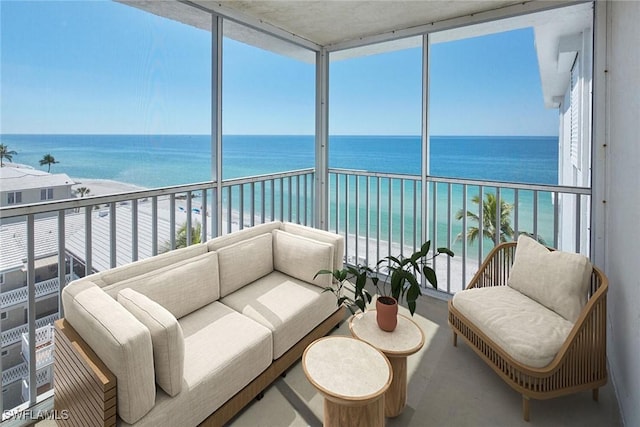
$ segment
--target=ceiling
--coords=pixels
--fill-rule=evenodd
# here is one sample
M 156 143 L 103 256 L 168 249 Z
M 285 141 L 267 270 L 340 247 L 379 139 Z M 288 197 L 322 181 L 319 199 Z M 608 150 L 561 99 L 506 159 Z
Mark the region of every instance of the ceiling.
M 223 1 L 215 2 L 203 0 L 197 0 L 193 2 L 210 9 L 215 5 L 220 5 L 265 22 L 321 46 L 330 46 L 376 35 L 409 28 L 502 7 L 522 2 L 506 0 L 446 1 L 438 0 L 406 1 L 339 1 L 335 0 L 277 1 Z

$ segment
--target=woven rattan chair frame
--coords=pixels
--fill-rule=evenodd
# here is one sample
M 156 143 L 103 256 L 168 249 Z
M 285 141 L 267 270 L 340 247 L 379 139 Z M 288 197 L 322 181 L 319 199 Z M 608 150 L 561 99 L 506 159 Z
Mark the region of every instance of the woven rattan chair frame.
M 586 390 L 592 390 L 593 399 L 598 401 L 598 388 L 607 383 L 606 352 L 606 296 L 608 289 L 608 280 L 598 268 L 593 267 L 588 300 L 567 339 L 556 356 L 549 365 L 543 368 L 532 368 L 515 360 L 484 334 L 455 308 L 451 300 L 448 305 L 449 311 L 448 319 L 453 332 L 453 343 L 456 347 L 459 334 L 483 360 L 509 385 L 523 396 L 523 418 L 529 422 L 529 399 L 547 399 Z M 466 289 L 494 286 L 506 286 L 515 253 L 516 242 L 501 243 L 491 251 Z

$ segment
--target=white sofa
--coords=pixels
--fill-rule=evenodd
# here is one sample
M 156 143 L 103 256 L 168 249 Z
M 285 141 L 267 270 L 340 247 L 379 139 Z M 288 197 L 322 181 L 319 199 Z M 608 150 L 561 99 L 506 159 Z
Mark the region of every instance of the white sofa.
M 335 234 L 290 223 L 274 222 L 257 226 L 117 268 L 94 274 L 70 283 L 62 292 L 65 320 L 117 378 L 117 422 L 122 425 L 155 426 L 196 425 L 208 419 L 235 396 L 252 385 L 249 393 L 212 424 L 225 422 L 275 378 L 272 371 L 268 379 L 263 376 L 275 362 L 286 359 L 280 366 L 278 375 L 301 355 L 290 353 L 305 337 L 328 321 L 321 333 L 325 334 L 343 318 L 332 294 L 322 290 L 331 283 L 330 275 L 314 276 L 319 269 L 342 269 L 344 249 L 343 237 Z M 56 389 L 56 409 L 62 409 L 72 399 Z M 56 378 L 62 389 L 69 380 Z M 65 375 L 62 365 L 55 376 Z

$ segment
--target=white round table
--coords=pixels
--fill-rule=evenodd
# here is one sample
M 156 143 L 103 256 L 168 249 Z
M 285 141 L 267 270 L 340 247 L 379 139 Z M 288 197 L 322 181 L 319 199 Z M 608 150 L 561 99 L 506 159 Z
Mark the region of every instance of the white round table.
M 304 372 L 310 382 L 324 397 L 324 426 L 358 426 L 367 427 L 384 425 L 384 396 L 392 380 L 391 365 L 383 353 L 362 341 L 346 336 L 333 336 L 318 339 L 307 347 L 301 360 Z
M 417 352 L 423 347 L 425 340 L 424 333 L 418 325 L 406 316 L 398 315 L 398 322 L 395 330 L 391 332 L 384 331 L 377 326 L 376 310 L 369 310 L 364 313 L 359 313 L 351 317 L 349 324 L 350 331 L 354 337 L 366 342 L 384 353 L 390 361 L 393 372 L 393 380 L 385 396 L 385 416 L 390 417 L 399 416 L 406 404 L 407 388 L 407 357 Z

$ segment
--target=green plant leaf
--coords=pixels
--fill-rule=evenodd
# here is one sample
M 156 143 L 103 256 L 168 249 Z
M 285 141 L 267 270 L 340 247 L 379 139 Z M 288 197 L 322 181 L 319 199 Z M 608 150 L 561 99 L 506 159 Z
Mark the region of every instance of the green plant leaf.
M 366 307 L 364 301 L 360 299 L 361 300 L 356 300 L 355 303 L 362 312 L 364 312 Z
M 425 256 L 429 251 L 431 243 L 430 241 L 426 241 L 421 247 L 420 252 Z
M 437 289 L 437 277 L 435 272 L 432 268 L 428 266 L 424 266 L 423 271 L 423 273 L 427 279 L 430 284 L 436 289 Z
M 416 302 L 414 301 L 408 301 L 407 304 L 408 307 L 411 315 L 413 316 L 416 310 Z
M 333 271 L 323 269 L 323 270 L 318 271 L 314 276 L 314 280 L 315 279 L 320 275 L 325 274 L 331 274 L 335 276 Z M 337 269 L 336 272 L 338 271 Z
M 445 247 L 441 247 L 437 249 L 438 253 L 443 253 L 449 256 L 450 257 L 454 257 L 454 252 L 449 249 L 450 248 Z

